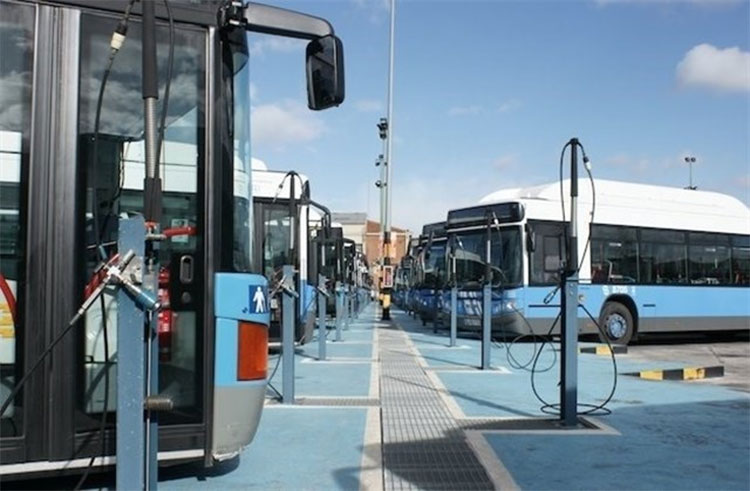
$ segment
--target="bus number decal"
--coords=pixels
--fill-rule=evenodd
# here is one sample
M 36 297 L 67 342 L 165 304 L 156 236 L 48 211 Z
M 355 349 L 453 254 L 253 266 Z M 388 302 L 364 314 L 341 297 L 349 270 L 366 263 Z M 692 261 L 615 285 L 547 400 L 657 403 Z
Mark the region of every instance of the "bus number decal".
M 636 286 L 618 285 L 602 285 L 602 292 L 605 297 L 614 294 L 623 294 L 630 295 L 634 297 L 636 296 Z

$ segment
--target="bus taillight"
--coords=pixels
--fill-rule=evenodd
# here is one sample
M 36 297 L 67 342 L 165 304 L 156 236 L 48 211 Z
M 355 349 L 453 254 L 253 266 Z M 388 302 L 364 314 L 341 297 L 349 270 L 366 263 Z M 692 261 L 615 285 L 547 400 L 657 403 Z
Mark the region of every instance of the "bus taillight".
M 241 321 L 239 324 L 238 335 L 238 380 L 254 380 L 265 379 L 267 375 L 268 361 L 268 327 L 262 324 Z

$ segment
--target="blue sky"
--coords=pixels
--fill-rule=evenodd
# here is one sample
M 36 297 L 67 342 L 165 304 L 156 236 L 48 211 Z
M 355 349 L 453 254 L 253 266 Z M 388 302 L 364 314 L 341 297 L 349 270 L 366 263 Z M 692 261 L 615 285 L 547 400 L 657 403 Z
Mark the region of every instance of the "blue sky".
M 556 1 L 440 1 L 396 0 L 393 180 L 393 225 L 419 230 L 424 222 L 443 220 L 448 209 L 476 203 L 483 195 L 501 188 L 539 184 L 556 180 L 560 148 L 571 136 L 580 138 L 591 158 L 595 177 L 685 187 L 688 183 L 688 169 L 682 158 L 695 155 L 694 182 L 700 189 L 727 192 L 750 204 L 750 2 L 744 0 L 631 1 L 627 0 Z M 303 42 L 251 34 L 253 125 L 253 155 L 277 170 L 295 169 L 310 176 L 314 198 L 338 211 L 365 211 L 378 220 L 378 170 L 373 164 L 382 147 L 375 124 L 386 112 L 389 0 L 268 2 L 328 18 L 345 44 L 347 99 L 341 107 L 318 113 L 306 110 Z

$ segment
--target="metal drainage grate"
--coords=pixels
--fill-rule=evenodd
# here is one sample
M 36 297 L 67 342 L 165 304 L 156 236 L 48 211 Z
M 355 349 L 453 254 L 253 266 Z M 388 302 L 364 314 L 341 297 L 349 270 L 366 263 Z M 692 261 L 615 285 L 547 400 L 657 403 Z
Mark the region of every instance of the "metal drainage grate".
M 380 328 L 379 333 L 380 375 L 384 484 L 385 490 L 418 489 L 449 489 L 476 490 L 495 489 L 492 482 L 466 440 L 462 426 L 453 417 L 441 398 L 439 393 L 418 362 L 408 336 L 394 325 L 390 328 Z
M 337 407 L 344 406 L 353 406 L 376 407 L 380 405 L 380 400 L 375 398 L 339 397 L 302 397 L 295 400 L 295 404 L 306 406 L 333 406 Z
M 585 430 L 600 430 L 602 429 L 586 419 L 580 418 L 577 428 L 568 428 L 564 427 L 559 419 L 537 418 L 539 419 L 511 419 L 483 418 L 481 419 L 460 419 L 457 422 L 463 430 L 496 431 L 556 431 L 563 435 L 565 431 L 572 429 Z
M 380 401 L 375 398 L 353 397 L 300 397 L 295 399 L 295 405 L 300 406 L 355 407 L 379 407 Z M 267 397 L 264 403 L 268 406 L 280 405 L 283 403 L 277 398 L 273 398 Z

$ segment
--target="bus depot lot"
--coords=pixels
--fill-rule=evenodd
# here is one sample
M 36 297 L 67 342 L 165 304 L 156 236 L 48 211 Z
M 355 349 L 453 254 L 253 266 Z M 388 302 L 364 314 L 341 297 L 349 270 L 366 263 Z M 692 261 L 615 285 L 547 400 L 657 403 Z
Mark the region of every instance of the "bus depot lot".
M 645 370 L 682 368 L 698 364 L 715 365 L 717 355 L 724 361 L 727 375 L 748 368 L 747 342 L 707 343 L 694 339 L 669 345 L 650 339 L 617 356 L 617 389 L 609 405 L 612 415 L 586 417 L 586 427 L 564 430 L 551 423 L 531 391 L 529 372 L 510 367 L 507 346 L 498 341 L 492 348 L 493 371 L 483 372 L 475 368 L 480 362 L 480 344 L 476 339 L 459 338 L 457 347 L 449 348 L 447 336 L 394 309 L 392 323 L 379 322 L 379 312 L 370 306 L 344 334 L 342 343 L 328 343 L 329 362 L 316 362 L 317 345 L 313 341 L 297 351 L 296 377 L 298 405 L 290 406 L 268 401 L 257 437 L 228 472 L 220 475 L 168 477 L 159 484 L 166 489 L 408 489 L 750 489 L 750 399 L 746 382 L 724 387 L 721 378 L 699 381 L 651 381 L 621 374 Z M 610 357 L 583 353 L 579 357 L 579 402 L 599 404 L 608 396 L 614 379 Z M 558 345 L 548 345 L 539 359 L 535 384 L 542 398 L 557 403 L 559 358 Z M 522 365 L 531 358 L 533 343 L 512 345 L 510 354 Z M 278 370 L 272 381 L 277 388 L 281 379 Z
M 641 371 L 716 364 L 715 356 L 722 356 L 727 374 L 748 368 L 747 341 L 711 342 L 697 338 L 678 338 L 673 345 L 651 339 L 630 347 L 627 354 L 617 355 L 617 389 L 609 405 L 612 415 L 585 417 L 586 426 L 563 431 L 544 414 L 530 387 L 530 372 L 511 367 L 507 345 L 497 342 L 492 349 L 493 371 L 476 370 L 480 360 L 480 341 L 463 337 L 451 349 L 445 332 L 437 333 L 400 311 L 392 309 L 392 323 L 379 322 L 380 313 L 371 305 L 343 333 L 343 342 L 328 342 L 328 361 L 317 362 L 317 343 L 313 340 L 297 350 L 295 370 L 297 405 L 283 405 L 269 397 L 254 442 L 238 457 L 207 472 L 197 471 L 190 465 L 160 471 L 160 489 L 278 489 L 283 490 L 446 489 L 750 489 L 750 399 L 746 378 L 739 388 L 721 378 L 698 381 L 650 381 L 622 374 Z M 599 404 L 608 396 L 613 379 L 612 362 L 607 355 L 579 354 L 579 402 Z M 535 384 L 540 395 L 549 402 L 557 402 L 559 358 L 558 345 L 548 345 L 539 357 Z M 510 353 L 520 365 L 529 362 L 534 343 L 512 345 Z M 113 480 L 91 480 L 90 487 L 112 487 Z M 281 367 L 270 382 L 281 391 Z M 25 489 L 60 489 L 60 480 L 48 486 L 32 486 Z
M 695 334 L 691 333 L 675 335 L 669 334 L 651 335 L 642 339 L 636 344 L 628 347 L 628 359 L 657 363 L 661 360 L 675 359 L 689 361 L 695 366 L 705 367 L 714 366 L 724 366 L 724 373 L 723 377 L 713 377 L 691 381 L 690 383 L 722 386 L 750 393 L 750 331 L 735 334 L 721 333 Z

